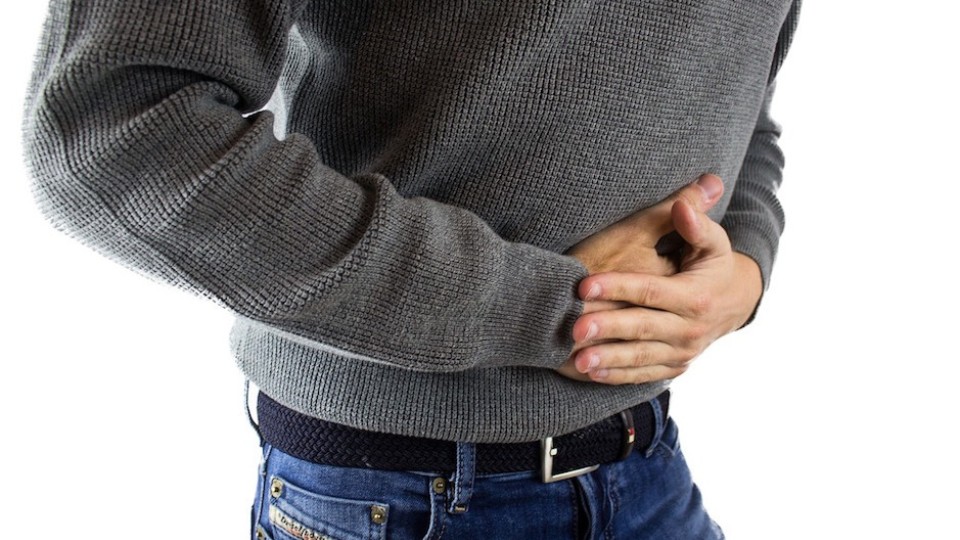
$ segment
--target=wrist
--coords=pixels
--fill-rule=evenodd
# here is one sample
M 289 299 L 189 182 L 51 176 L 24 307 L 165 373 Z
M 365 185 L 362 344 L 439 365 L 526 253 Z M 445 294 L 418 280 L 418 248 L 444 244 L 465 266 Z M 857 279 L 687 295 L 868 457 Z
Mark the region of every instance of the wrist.
M 763 283 L 761 270 L 757 262 L 749 256 L 739 252 L 733 252 L 735 270 L 740 289 L 744 316 L 740 328 L 752 321 L 763 293 Z

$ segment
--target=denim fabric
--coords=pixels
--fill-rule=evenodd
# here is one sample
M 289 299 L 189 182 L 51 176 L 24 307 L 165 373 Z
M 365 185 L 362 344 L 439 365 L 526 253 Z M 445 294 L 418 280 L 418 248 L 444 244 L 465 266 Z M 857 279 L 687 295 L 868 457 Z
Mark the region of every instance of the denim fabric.
M 459 445 L 457 472 L 447 475 L 425 472 L 396 472 L 322 465 L 300 460 L 264 443 L 256 496 L 252 511 L 252 537 L 276 540 L 435 539 L 603 539 L 706 540 L 724 538 L 720 529 L 707 515 L 680 448 L 676 423 L 669 419 L 648 450 L 634 452 L 628 459 L 603 466 L 589 474 L 556 483 L 543 484 L 537 472 L 477 475 L 472 471 L 473 445 Z

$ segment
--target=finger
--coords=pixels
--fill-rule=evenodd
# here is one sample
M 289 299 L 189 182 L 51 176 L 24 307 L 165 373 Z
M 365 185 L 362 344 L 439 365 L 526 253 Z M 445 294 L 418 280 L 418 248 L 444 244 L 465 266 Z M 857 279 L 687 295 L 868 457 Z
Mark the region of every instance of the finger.
M 600 311 L 615 310 L 630 306 L 630 303 L 619 301 L 586 301 L 584 304 L 584 308 L 582 314 L 587 314 Z
M 705 242 L 705 234 L 698 210 L 684 200 L 677 200 L 671 208 L 671 220 L 677 234 L 691 247 L 702 247 Z
M 704 213 L 697 210 L 685 201 L 677 201 L 672 208 L 672 219 L 677 232 L 688 244 L 683 260 L 688 264 L 692 260 L 728 253 L 731 249 L 729 238 L 725 230 Z
M 578 343 L 599 340 L 656 340 L 675 343 L 681 333 L 683 319 L 672 313 L 627 304 L 631 307 L 582 315 L 575 323 L 572 332 L 574 338 Z
M 657 365 L 682 365 L 688 360 L 690 355 L 676 349 L 670 344 L 658 341 L 616 341 L 588 347 L 581 351 L 575 356 L 574 361 L 577 370 L 584 373 L 600 370 L 646 367 Z
M 650 240 L 655 242 L 675 229 L 671 215 L 674 204 L 681 200 L 685 201 L 698 211 L 705 212 L 712 208 L 720 199 L 723 193 L 724 187 L 722 180 L 714 174 L 704 174 L 696 181 L 685 186 L 654 206 L 635 214 L 635 226 Z
M 611 385 L 636 384 L 640 384 L 676 378 L 681 375 L 686 371 L 687 367 L 673 367 L 660 365 L 637 368 L 617 369 L 599 370 L 589 373 L 590 380 L 594 382 Z
M 575 366 L 572 358 L 566 361 L 561 367 L 556 369 L 556 372 L 570 379 L 574 380 L 587 382 L 591 380 L 587 374 L 578 371 Z
M 681 307 L 696 300 L 696 291 L 691 288 L 690 280 L 684 278 L 684 274 L 666 277 L 647 274 L 627 272 L 605 272 L 589 276 L 580 281 L 578 292 L 584 300 L 622 301 L 639 306 L 663 310 L 682 315 L 687 312 Z
M 572 358 L 576 356 L 579 351 L 587 347 L 594 346 L 599 344 L 616 342 L 621 340 L 591 340 L 589 341 L 579 342 L 575 342 L 574 346 L 569 353 Z

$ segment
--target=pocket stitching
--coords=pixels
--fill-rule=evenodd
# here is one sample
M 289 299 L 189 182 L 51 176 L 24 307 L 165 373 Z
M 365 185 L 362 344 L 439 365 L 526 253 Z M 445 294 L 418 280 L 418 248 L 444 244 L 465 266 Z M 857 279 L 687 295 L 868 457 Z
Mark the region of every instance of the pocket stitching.
M 279 496 L 270 495 L 269 511 L 269 522 L 273 531 L 298 540 L 339 540 L 341 533 L 346 533 L 352 538 L 377 540 L 384 537 L 390 513 L 388 504 L 377 501 L 350 499 L 317 493 L 290 482 L 282 475 L 272 474 L 268 485 L 277 480 L 284 485 Z M 352 532 L 348 529 L 338 531 L 334 522 L 313 515 L 303 504 L 312 502 L 337 507 L 342 507 L 351 511 L 358 511 L 362 508 L 369 513 L 374 505 L 381 507 L 385 513 L 383 523 L 375 523 L 369 515 L 361 519 L 366 528 L 363 531 L 359 525 Z M 283 514 L 291 521 L 307 531 L 307 535 L 299 535 L 294 531 L 288 531 L 274 520 L 274 509 Z M 289 493 L 295 494 L 295 499 L 285 495 Z M 336 536 L 329 536 L 332 532 Z

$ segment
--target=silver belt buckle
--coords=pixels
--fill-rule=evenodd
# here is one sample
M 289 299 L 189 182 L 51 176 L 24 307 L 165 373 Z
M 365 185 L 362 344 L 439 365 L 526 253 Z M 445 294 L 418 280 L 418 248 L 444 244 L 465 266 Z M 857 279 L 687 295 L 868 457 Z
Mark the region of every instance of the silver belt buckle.
M 553 446 L 553 437 L 546 437 L 541 442 L 541 457 L 542 479 L 544 483 L 554 482 L 576 477 L 589 473 L 600 468 L 598 464 L 553 475 L 553 458 L 558 454 L 558 449 Z M 623 410 L 619 414 L 624 429 L 621 450 L 618 460 L 627 459 L 633 451 L 636 440 L 636 433 L 634 425 L 633 414 L 630 410 Z
M 546 437 L 541 442 L 541 460 L 542 482 L 549 483 L 569 479 L 589 473 L 599 468 L 599 464 L 564 472 L 557 474 L 553 474 L 553 460 L 559 450 L 553 446 L 553 437 Z

